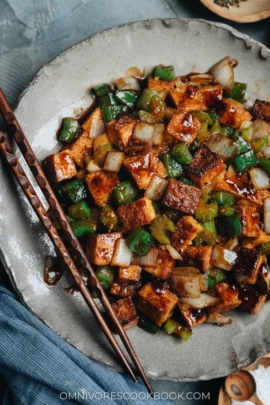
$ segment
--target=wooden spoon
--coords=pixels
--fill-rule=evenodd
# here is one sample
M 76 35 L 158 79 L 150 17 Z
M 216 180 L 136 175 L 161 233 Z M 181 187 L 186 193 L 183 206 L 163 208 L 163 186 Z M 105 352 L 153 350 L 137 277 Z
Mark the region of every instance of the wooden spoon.
M 254 379 L 252 375 L 248 372 L 244 370 L 241 370 L 237 372 L 228 376 L 225 381 L 225 387 L 226 391 L 231 398 L 240 402 L 248 400 L 252 402 L 256 405 L 264 405 L 262 401 L 258 397 L 256 394 L 256 384 Z
M 265 19 L 270 17 L 270 0 L 250 0 L 244 1 L 240 3 L 239 7 L 233 6 L 229 8 L 220 6 L 215 4 L 213 0 L 200 0 L 204 5 L 213 12 L 224 18 L 241 23 L 253 22 Z

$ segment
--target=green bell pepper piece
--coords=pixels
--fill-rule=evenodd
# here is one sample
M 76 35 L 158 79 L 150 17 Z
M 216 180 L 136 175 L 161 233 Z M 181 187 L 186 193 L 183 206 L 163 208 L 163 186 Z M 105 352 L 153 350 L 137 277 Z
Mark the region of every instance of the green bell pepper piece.
M 105 83 L 95 86 L 92 88 L 96 96 L 101 97 L 99 96 L 103 96 L 109 93 L 110 92 L 110 88 L 109 84 Z
M 226 278 L 227 278 L 225 273 L 222 269 L 218 268 L 210 268 L 208 274 L 208 288 L 210 289 L 216 285 L 226 280 Z
M 212 199 L 218 203 L 220 205 L 226 205 L 233 206 L 235 202 L 234 200 L 234 196 L 231 194 L 227 192 L 221 191 L 215 191 L 211 193 L 211 195 Z
M 237 144 L 238 148 L 238 154 L 240 155 L 248 151 L 249 149 L 250 151 L 250 147 L 249 143 L 247 143 L 240 135 L 235 142 Z
M 63 118 L 60 130 L 58 134 L 58 140 L 62 142 L 69 143 L 75 140 L 75 139 L 80 132 L 81 130 L 80 126 L 77 120 L 73 118 Z
M 238 236 L 242 234 L 242 223 L 240 217 L 236 214 L 228 216 L 223 216 L 218 218 L 218 231 L 220 236 L 223 237 L 228 238 Z
M 178 211 L 171 208 L 166 208 L 164 212 L 165 216 L 169 218 L 172 222 L 176 223 L 183 215 L 183 214 Z
M 75 220 L 80 220 L 89 219 L 91 214 L 91 210 L 87 202 L 85 201 L 81 201 L 71 205 L 68 209 L 68 213 L 72 219 L 73 218 Z
M 131 181 L 127 180 L 119 184 L 114 188 L 113 195 L 115 203 L 118 206 L 124 205 L 136 200 L 138 193 L 138 191 Z
M 147 231 L 140 227 L 133 229 L 128 236 L 126 240 L 126 243 L 130 250 L 139 255 L 145 255 L 148 253 L 152 246 L 154 242 L 154 240 L 150 233 L 147 232 Z
M 260 152 L 264 149 L 268 142 L 268 137 L 266 136 L 259 139 L 253 140 L 252 139 L 251 144 L 250 142 L 252 148 L 255 153 L 259 153 Z
M 235 214 L 235 210 L 232 206 L 226 205 L 221 205 L 219 206 L 218 215 L 221 216 L 228 216 L 233 215 Z
M 94 268 L 97 277 L 101 284 L 104 290 L 106 291 L 110 290 L 110 289 L 115 277 L 115 268 L 111 266 L 108 266 L 105 265 L 101 266 L 95 266 L 95 270 Z
M 102 106 L 102 112 L 105 123 L 115 119 L 119 113 L 124 112 L 124 106 L 120 105 L 114 105 L 110 106 Z
M 265 243 L 258 246 L 257 247 L 258 250 L 267 256 L 270 254 L 270 242 L 266 243 Z
M 116 212 L 112 207 L 111 205 L 107 204 L 102 208 L 101 213 L 100 219 L 103 224 L 110 230 L 114 229 L 115 227 L 118 223 L 118 218 Z
M 145 331 L 152 334 L 156 334 L 158 332 L 159 328 L 153 321 L 146 316 L 141 314 L 139 317 L 138 326 Z
M 99 97 L 98 102 L 101 107 L 104 106 L 115 106 L 119 105 L 119 104 L 118 100 L 114 97 L 114 93 L 110 92 L 108 92 L 108 93 L 104 95 Z
M 158 96 L 158 92 L 154 90 L 150 89 L 144 89 L 140 97 L 137 102 L 137 108 L 140 110 L 142 110 L 150 112 L 150 108 L 151 100 L 153 96 Z
M 202 123 L 198 133 L 196 139 L 198 142 L 203 143 L 209 135 L 208 128 L 208 121 L 207 123 L 206 121 Z
M 151 221 L 149 228 L 152 235 L 158 242 L 165 245 L 170 244 L 170 239 L 168 236 L 168 232 L 174 233 L 176 231 L 176 227 L 174 223 L 167 217 L 163 215 L 160 216 Z
M 112 149 L 112 147 L 111 143 L 107 143 L 107 144 L 102 145 L 99 149 L 94 152 L 93 157 L 94 160 L 100 167 L 103 166 L 104 162 L 105 162 L 108 151 Z
M 194 238 L 194 243 L 196 246 L 200 246 L 204 244 L 211 245 L 209 246 L 214 246 L 216 243 L 217 237 L 217 233 L 215 224 L 214 220 L 200 224 L 204 228 L 196 238 Z
M 172 319 L 168 319 L 163 325 L 164 330 L 169 334 L 173 334 L 171 333 L 178 335 L 181 339 L 185 341 L 189 339 L 191 337 L 192 333 L 191 329 L 184 327 L 174 320 Z
M 138 116 L 141 121 L 146 122 L 150 124 L 155 124 L 156 122 L 154 116 L 149 112 L 143 110 L 139 110 L 138 112 Z
M 220 124 L 220 133 L 225 136 L 228 137 L 232 137 L 234 133 L 234 129 L 228 126 L 226 126 L 222 124 Z
M 234 99 L 242 103 L 243 103 L 245 97 L 246 87 L 247 89 L 247 84 L 238 82 L 236 82 L 235 81 L 234 86 L 232 93 L 231 93 L 224 91 L 224 93 L 223 97 L 225 98 L 229 98 Z
M 64 185 L 64 191 L 68 198 L 71 202 L 75 203 L 87 198 L 88 196 L 88 191 L 85 180 L 83 177 L 82 179 L 78 179 Z
M 122 104 L 130 108 L 133 108 L 135 105 L 138 97 L 138 93 L 134 91 L 130 91 L 126 90 L 127 91 L 121 91 L 117 90 L 115 93 L 115 97 L 117 101 L 118 101 Z
M 184 184 L 196 187 L 198 186 L 194 183 L 194 181 L 188 177 L 182 175 L 179 179 L 179 181 L 180 181 Z
M 270 173 L 270 159 L 269 159 L 265 157 L 261 157 L 259 160 L 259 162 L 263 169 L 267 170 L 266 171 Z
M 172 157 L 169 153 L 164 153 L 160 155 L 160 159 L 162 162 L 167 172 L 169 178 L 176 178 L 182 175 L 183 173 L 183 169 L 181 165 L 174 159 Z
M 83 237 L 90 235 L 92 235 L 95 233 L 92 222 L 88 220 L 76 220 L 71 223 L 71 227 L 74 233 L 78 238 Z
M 220 124 L 218 120 L 215 120 L 213 125 L 212 126 L 209 130 L 209 133 L 210 135 L 216 133 L 220 133 L 221 131 L 221 129 Z
M 233 162 L 237 171 L 240 173 L 252 167 L 256 164 L 258 160 L 256 155 L 254 151 L 252 150 L 250 150 L 234 158 Z
M 215 111 L 208 111 L 208 113 L 212 120 L 214 121 L 218 120 L 218 117 Z
M 154 75 L 155 77 L 159 77 L 160 80 L 171 81 L 171 80 L 175 80 L 175 73 L 174 68 L 172 65 L 166 66 L 159 65 L 158 67 L 157 65 L 154 71 Z
M 207 113 L 203 111 L 196 111 L 191 113 L 193 114 L 192 115 L 198 119 L 201 123 L 207 123 L 207 126 L 212 126 L 214 122 L 210 115 Z
M 241 131 L 241 135 L 244 140 L 249 143 L 252 139 L 253 133 L 253 127 L 251 126 L 246 128 L 245 128 Z
M 196 220 L 200 221 L 201 222 L 207 222 L 211 221 L 217 216 L 218 210 L 218 203 L 214 201 L 210 204 L 199 205 L 195 210 L 195 213 L 194 213 Z
M 186 143 L 180 143 L 176 145 L 175 145 L 172 150 L 171 153 L 173 157 L 178 163 L 182 164 L 186 164 L 191 163 L 191 162 L 193 158 L 190 152 Z

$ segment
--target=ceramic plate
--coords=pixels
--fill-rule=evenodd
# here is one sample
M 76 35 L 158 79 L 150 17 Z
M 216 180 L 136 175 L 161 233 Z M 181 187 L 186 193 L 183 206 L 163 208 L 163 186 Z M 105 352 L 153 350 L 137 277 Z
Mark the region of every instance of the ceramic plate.
M 143 21 L 121 26 L 97 34 L 68 50 L 43 67 L 21 97 L 16 112 L 18 118 L 40 162 L 47 155 L 57 151 L 56 132 L 62 117 L 72 115 L 87 107 L 91 101 L 89 90 L 94 84 L 109 82 L 126 74 L 129 69 L 139 72 L 148 73 L 158 64 L 173 64 L 178 75 L 196 71 L 204 72 L 223 57 L 229 55 L 240 62 L 236 70 L 236 80 L 248 83 L 248 91 L 252 102 L 257 98 L 270 100 L 270 51 L 258 43 L 227 26 L 221 24 L 197 20 L 172 20 Z M 105 338 L 79 294 L 71 296 L 62 290 L 72 281 L 64 277 L 57 286 L 49 287 L 43 282 L 44 257 L 54 251 L 52 245 L 34 213 L 11 176 L 1 162 L 0 173 L 1 190 L 0 195 L 0 234 L 1 256 L 12 281 L 23 301 L 31 310 L 57 333 L 88 356 L 110 367 L 119 370 L 118 364 Z M 237 369 L 245 366 L 270 350 L 270 304 L 266 304 L 256 317 L 243 313 L 235 313 L 233 325 L 221 328 L 206 324 L 195 328 L 192 338 L 186 343 L 160 332 L 153 336 L 138 328 L 129 329 L 128 334 L 149 377 L 177 381 L 202 380 L 226 375 Z

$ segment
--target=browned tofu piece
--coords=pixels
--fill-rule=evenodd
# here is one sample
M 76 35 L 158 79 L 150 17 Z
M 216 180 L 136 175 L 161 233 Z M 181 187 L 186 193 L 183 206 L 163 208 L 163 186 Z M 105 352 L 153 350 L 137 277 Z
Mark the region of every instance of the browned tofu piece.
M 105 123 L 104 123 L 102 111 L 100 107 L 99 107 L 94 110 L 81 126 L 81 128 L 89 134 L 93 139 L 99 135 L 103 134 L 105 131 Z
M 188 246 L 192 241 L 202 230 L 203 229 L 200 223 L 195 220 L 192 216 L 183 216 L 178 222 L 176 231 L 173 235 L 171 241 L 172 246 L 174 246 L 179 252 L 183 250 L 188 247 Z
M 88 188 L 96 204 L 102 207 L 106 205 L 115 186 L 120 183 L 117 173 L 111 173 L 100 170 L 100 171 L 90 173 L 85 177 Z
M 137 122 L 138 121 L 134 118 L 130 116 L 120 116 L 120 117 L 115 119 L 115 120 L 110 121 L 107 125 L 107 135 L 109 139 L 110 142 L 117 147 L 122 150 L 123 148 L 127 146 L 132 136 L 133 131 Z
M 110 265 L 114 251 L 115 243 L 118 239 L 122 237 L 122 234 L 118 232 L 111 232 L 113 233 L 99 234 L 95 235 L 91 235 L 87 237 L 86 246 L 86 255 L 90 263 L 98 265 Z
M 182 318 L 187 327 L 191 328 L 206 321 L 207 317 L 206 312 L 202 309 L 197 309 L 191 308 L 188 304 L 184 303 L 179 300 L 177 305 Z
M 237 175 L 227 172 L 229 171 L 224 171 L 219 177 L 214 188 L 214 190 L 219 191 L 225 191 L 230 193 L 236 197 L 246 197 L 248 194 L 249 184 L 248 179 L 246 175 Z M 261 190 L 264 191 L 266 190 Z
M 178 301 L 178 297 L 174 294 L 167 288 L 162 285 L 160 286 L 158 282 L 157 285 L 149 283 L 144 285 L 138 293 L 137 299 L 135 303 L 136 308 L 141 312 L 150 318 L 156 325 L 160 326 L 170 318 L 176 305 Z
M 252 204 L 254 206 L 259 208 L 263 208 L 264 206 L 264 202 L 266 198 L 270 198 L 270 191 L 268 190 L 256 190 L 254 189 L 249 192 L 246 197 Z
M 253 315 L 255 315 L 260 309 L 266 300 L 266 296 L 261 294 L 256 290 L 250 286 L 244 286 L 244 287 L 240 289 L 239 296 L 239 297 L 241 301 L 241 306 L 240 304 L 241 309 L 248 312 Z
M 77 172 L 75 176 L 76 179 L 79 179 L 87 177 L 85 176 L 89 173 L 86 169 L 82 169 L 78 171 Z
M 189 176 L 199 187 L 203 187 L 211 183 L 213 179 L 219 175 L 225 170 L 226 166 L 223 161 L 218 154 L 211 151 L 209 147 L 203 144 L 196 152 L 193 159 L 191 163 L 187 168 L 187 172 Z
M 173 115 L 167 126 L 165 133 L 165 136 L 170 136 L 177 140 L 177 141 L 184 142 L 187 144 L 191 144 L 196 137 L 201 126 L 200 121 L 190 113 L 180 108 L 179 107 Z
M 53 183 L 57 183 L 61 181 L 69 179 L 75 176 L 77 172 L 75 164 L 73 159 L 69 150 L 65 150 L 57 154 L 53 154 L 48 156 L 44 161 L 44 165 L 46 173 L 49 179 Z
M 128 297 L 119 300 L 111 305 L 115 313 L 117 318 L 122 326 L 124 330 L 126 330 L 135 326 L 138 324 L 138 318 L 137 314 L 136 309 L 130 297 Z
M 242 242 L 242 246 L 249 249 L 252 249 L 259 245 L 264 244 L 270 242 L 270 236 L 267 234 L 261 229 L 259 229 L 259 236 L 255 238 L 245 238 Z
M 222 99 L 223 89 L 221 85 L 205 85 L 195 86 L 190 83 L 186 83 L 179 87 L 170 91 L 170 97 L 176 106 L 183 108 L 187 111 L 209 110 L 215 106 L 216 102 Z
M 148 88 L 154 90 L 158 91 L 156 92 L 161 92 L 165 90 L 168 91 L 172 90 L 174 87 L 175 80 L 174 82 L 174 80 L 168 81 L 170 80 L 160 80 L 159 77 L 154 77 L 151 75 L 149 75 L 148 78 Z
M 248 277 L 249 278 L 244 281 L 253 284 L 256 282 L 261 265 L 263 262 L 264 258 L 262 254 L 254 249 L 248 249 L 242 246 L 238 245 L 233 251 L 238 255 L 231 270 Z
M 128 267 L 119 267 L 117 280 L 117 283 L 122 284 L 126 283 L 127 284 L 135 284 L 139 282 L 141 278 L 141 270 L 142 270 L 140 266 L 133 264 L 132 264 Z
M 252 109 L 252 114 L 254 118 L 255 119 L 259 119 L 264 120 L 268 122 L 270 122 L 270 102 L 268 101 L 264 101 L 256 99 L 254 105 Z
M 114 282 L 111 286 L 110 291 L 109 291 L 111 295 L 115 295 L 122 298 L 130 297 L 132 298 L 136 297 L 139 290 L 141 286 L 140 282 L 139 282 L 135 284 L 126 284 Z
M 66 148 L 69 150 L 74 161 L 81 169 L 85 166 L 85 156 L 90 154 L 92 150 L 93 139 L 90 138 L 88 133 L 84 130 L 75 141 Z
M 249 111 L 245 109 L 244 105 L 233 99 L 228 98 L 224 98 L 216 104 L 216 110 L 218 115 L 219 121 L 223 124 L 231 127 L 236 129 L 240 127 L 243 121 L 247 120 L 248 121 L 252 120 L 252 116 Z
M 140 149 L 139 153 L 133 156 L 126 157 L 123 162 L 124 167 L 132 177 L 136 183 L 139 189 L 147 189 L 150 183 L 153 176 L 156 175 L 159 177 L 163 178 L 167 177 L 167 172 L 162 163 L 159 159 L 157 153 L 158 152 L 147 146 Z
M 162 204 L 179 211 L 189 214 L 194 214 L 195 210 L 196 209 L 201 195 L 201 191 L 196 187 L 190 186 L 184 184 L 179 181 L 172 179 L 170 179 L 162 201 Z
M 208 312 L 209 314 L 216 313 L 220 313 L 227 312 L 237 307 L 241 304 L 241 301 L 238 296 L 239 292 L 239 290 L 236 284 L 229 284 L 224 282 L 216 285 L 214 287 L 215 292 L 220 299 L 220 301 L 216 304 L 212 306 L 208 307 Z
M 255 207 L 245 206 L 238 205 L 236 208 L 236 212 L 240 217 L 242 221 L 242 233 L 244 236 L 251 237 L 259 237 L 260 233 L 260 228 L 258 222 L 260 217 L 258 211 Z
M 134 202 L 118 207 L 117 212 L 119 219 L 123 223 L 123 228 L 127 230 L 141 226 L 149 224 L 156 216 L 154 207 L 151 200 L 145 197 Z
M 158 249 L 154 247 L 152 249 L 157 251 L 157 255 L 156 266 L 143 266 L 143 269 L 147 272 L 153 275 L 162 280 L 165 280 L 169 278 L 173 269 L 175 265 L 175 261 L 171 256 L 168 251 L 165 251 L 161 249 Z
M 200 247 L 192 246 L 188 246 L 181 254 L 183 261 L 181 265 L 186 266 L 194 267 L 199 269 L 201 273 L 205 273 L 209 270 L 211 266 L 210 262 L 212 251 L 212 247 L 210 246 L 198 246 Z

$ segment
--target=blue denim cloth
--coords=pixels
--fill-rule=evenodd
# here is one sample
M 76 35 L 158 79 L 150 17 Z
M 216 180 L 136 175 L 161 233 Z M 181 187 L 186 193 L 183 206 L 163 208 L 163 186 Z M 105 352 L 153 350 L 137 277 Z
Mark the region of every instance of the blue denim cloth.
M 149 397 L 144 386 L 139 383 L 135 384 L 129 376 L 115 372 L 91 360 L 66 342 L 31 313 L 18 299 L 17 295 L 0 284 L 0 371 L 4 375 L 8 385 L 2 405 L 48 405 L 67 404 L 72 405 L 77 404 L 124 405 L 146 405 L 150 404 L 169 405 L 169 402 L 161 400 L 154 400 Z

